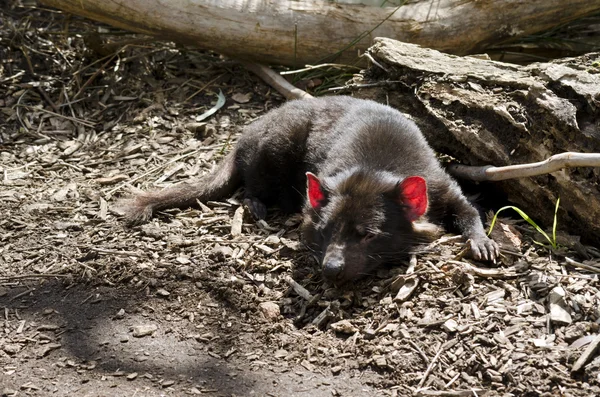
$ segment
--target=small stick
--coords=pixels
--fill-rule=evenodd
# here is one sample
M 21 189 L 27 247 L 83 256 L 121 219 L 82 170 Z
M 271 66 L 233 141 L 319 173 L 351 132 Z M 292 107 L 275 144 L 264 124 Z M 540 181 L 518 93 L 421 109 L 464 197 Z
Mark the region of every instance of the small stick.
M 287 99 L 297 99 L 312 98 L 313 96 L 302 90 L 296 87 L 283 78 L 282 76 L 266 66 L 257 63 L 249 62 L 240 62 L 244 67 L 254 73 Z
M 34 291 L 35 291 L 35 288 L 32 288 L 20 293 L 13 297 L 8 300 L 11 301 L 11 302 L 17 299 Z
M 458 341 L 456 338 L 445 343 L 440 347 L 438 351 L 434 357 L 431 361 L 425 373 L 421 379 L 417 387 L 417 389 L 421 388 L 432 371 L 439 357 L 443 351 L 450 348 L 454 346 Z
M 514 268 L 501 269 L 491 268 L 480 268 L 470 264 L 466 262 L 453 260 L 448 260 L 447 263 L 460 266 L 467 272 L 474 275 L 481 277 L 488 278 L 500 278 L 500 279 L 517 277 L 522 274 L 516 273 Z
M 566 152 L 554 155 L 543 161 L 534 163 L 513 165 L 501 167 L 487 166 L 470 166 L 454 164 L 449 166 L 448 170 L 453 176 L 476 181 L 497 181 L 509 179 L 536 176 L 551 173 L 565 168 L 580 167 L 600 167 L 600 153 L 589 153 Z
M 35 86 L 37 90 L 44 99 L 52 108 L 55 112 L 59 112 L 59 110 L 55 103 L 51 99 L 48 95 L 42 88 L 41 86 Z M 37 79 L 38 77 L 33 68 L 33 65 L 29 56 L 26 50 L 25 51 L 26 46 L 21 46 L 20 49 L 26 60 L 27 65 L 32 77 Z
M 73 97 L 72 100 L 76 100 L 82 93 L 85 89 L 88 86 L 93 82 L 100 73 L 104 72 L 104 71 L 109 64 L 117 55 L 117 53 L 114 53 L 113 55 L 108 58 L 104 64 L 100 66 L 100 68 L 95 71 L 88 79 Z
M 308 301 L 312 300 L 312 296 L 308 290 L 307 290 L 289 276 L 285 276 L 285 280 L 299 296 Z
M 566 263 L 572 266 L 587 270 L 596 273 L 600 273 L 600 268 L 592 265 L 588 265 L 583 263 L 578 262 L 568 257 L 565 257 L 565 259 Z
M 389 73 L 389 70 L 376 61 L 368 52 L 365 53 L 361 55 L 369 59 L 372 63 L 380 68 L 387 73 Z
M 138 257 L 141 255 L 135 252 L 114 250 L 101 248 L 96 248 L 92 247 L 91 250 L 96 252 L 100 254 L 112 255 L 121 256 L 127 256 Z
M 408 343 L 417 351 L 422 359 L 423 359 L 424 363 L 429 364 L 430 362 L 428 358 L 424 352 L 422 350 L 415 342 L 410 339 L 407 339 Z
M 345 68 L 351 68 L 355 69 L 359 71 L 362 69 L 356 66 L 340 64 L 332 63 L 323 63 L 325 64 L 313 65 L 306 65 L 306 67 L 302 69 L 298 69 L 294 70 L 280 72 L 279 74 L 282 75 L 296 74 L 317 69 L 329 67 L 334 67 L 342 69 Z

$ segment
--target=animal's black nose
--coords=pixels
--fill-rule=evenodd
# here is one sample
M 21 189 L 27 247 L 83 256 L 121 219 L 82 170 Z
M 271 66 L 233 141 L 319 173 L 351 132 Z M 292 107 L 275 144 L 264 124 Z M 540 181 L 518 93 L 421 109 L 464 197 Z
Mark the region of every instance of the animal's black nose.
M 323 268 L 323 276 L 330 280 L 336 280 L 341 273 L 344 267 L 344 263 L 342 259 L 333 257 L 335 258 L 330 258 L 325 261 Z

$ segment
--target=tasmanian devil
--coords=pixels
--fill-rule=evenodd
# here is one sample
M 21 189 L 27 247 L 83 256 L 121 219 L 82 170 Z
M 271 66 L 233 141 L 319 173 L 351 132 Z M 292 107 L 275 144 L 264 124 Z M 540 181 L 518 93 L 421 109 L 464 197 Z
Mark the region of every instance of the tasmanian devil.
M 144 193 L 128 201 L 124 206 L 125 218 L 134 223 L 146 220 L 157 210 L 175 207 L 189 207 L 200 201 L 223 199 L 232 194 L 242 185 L 245 189 L 245 203 L 255 217 L 261 219 L 266 216 L 267 207 L 275 205 L 285 212 L 294 212 L 303 207 L 303 235 L 307 243 L 320 253 L 323 273 L 328 280 L 343 282 L 369 273 L 382 262 L 395 262 L 428 234 L 416 221 L 422 218 L 458 229 L 469 241 L 474 259 L 495 260 L 498 255 L 498 245 L 486 236 L 477 211 L 465 198 L 457 184 L 440 166 L 433 151 L 416 125 L 393 108 L 371 101 L 339 96 L 291 101 L 265 115 L 246 127 L 233 151 L 227 155 L 214 172 L 193 183 L 183 183 L 160 191 Z

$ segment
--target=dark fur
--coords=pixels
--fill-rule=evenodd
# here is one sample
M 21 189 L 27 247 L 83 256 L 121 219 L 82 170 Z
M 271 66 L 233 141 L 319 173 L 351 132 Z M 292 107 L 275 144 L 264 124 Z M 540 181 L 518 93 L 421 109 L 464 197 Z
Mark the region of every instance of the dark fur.
M 349 280 L 370 272 L 381 262 L 392 261 L 425 237 L 408 218 L 398 183 L 410 176 L 421 176 L 427 181 L 429 204 L 426 219 L 458 229 L 470 241 L 474 257 L 494 260 L 498 253 L 497 245 L 486 237 L 478 213 L 465 198 L 457 185 L 440 166 L 432 150 L 415 124 L 394 109 L 374 102 L 346 97 L 327 97 L 288 102 L 246 127 L 233 152 L 228 155 L 215 172 L 192 184 L 185 183 L 160 191 L 139 195 L 125 207 L 127 218 L 133 222 L 147 220 L 156 209 L 192 206 L 197 201 L 222 199 L 232 194 L 239 187 L 244 185 L 247 204 L 255 216 L 264 218 L 267 207 L 276 205 L 286 212 L 298 211 L 303 206 L 304 220 L 303 229 L 305 240 L 323 254 L 324 275 L 337 281 Z M 328 199 L 322 209 L 314 210 L 306 200 L 306 172 L 313 172 L 319 178 Z

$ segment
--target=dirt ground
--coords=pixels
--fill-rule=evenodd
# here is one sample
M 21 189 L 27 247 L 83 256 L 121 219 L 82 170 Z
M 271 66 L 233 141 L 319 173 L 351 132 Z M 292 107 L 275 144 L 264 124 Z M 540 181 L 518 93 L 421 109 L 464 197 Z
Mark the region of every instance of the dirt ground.
M 198 209 L 165 211 L 143 226 L 127 227 L 114 210 L 116 201 L 136 190 L 161 187 L 208 172 L 230 147 L 244 126 L 284 100 L 236 63 L 213 54 L 139 38 L 118 30 L 42 8 L 34 2 L 7 1 L 0 8 L 0 300 L 2 316 L 0 339 L 0 391 L 2 396 L 151 396 L 176 395 L 237 396 L 600 396 L 600 361 L 591 350 L 597 343 L 600 293 L 597 272 L 598 250 L 580 245 L 577 253 L 565 248 L 554 252 L 533 243 L 534 234 L 522 223 L 504 226 L 515 243 L 496 269 L 463 257 L 463 241 L 448 235 L 421 250 L 412 266 L 386 268 L 349 286 L 335 288 L 322 282 L 315 258 L 301 245 L 298 217 L 282 217 L 274 211 L 265 222 L 255 222 L 241 211 L 238 196 L 223 202 L 205 203 Z M 217 103 L 220 91 L 226 99 L 224 106 L 203 120 L 202 115 Z M 588 265 L 587 269 L 570 266 L 565 256 Z M 581 370 L 572 371 L 577 360 L 589 354 Z M 241 234 L 232 231 L 232 225 L 242 225 Z

